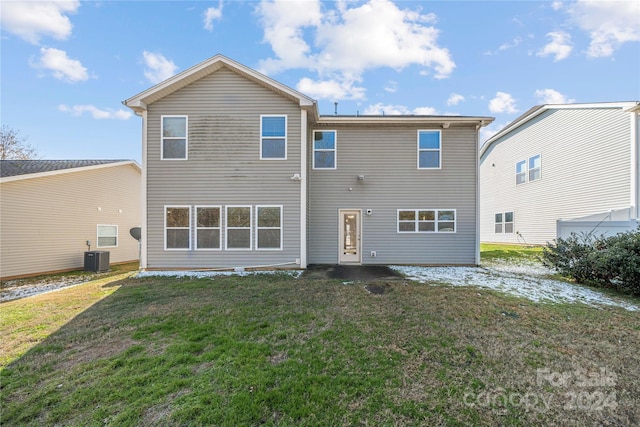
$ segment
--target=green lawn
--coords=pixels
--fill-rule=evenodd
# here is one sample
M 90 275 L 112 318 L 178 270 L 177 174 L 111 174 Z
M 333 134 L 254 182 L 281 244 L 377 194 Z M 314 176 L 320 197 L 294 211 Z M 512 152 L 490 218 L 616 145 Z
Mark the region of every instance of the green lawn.
M 640 343 L 640 315 L 616 308 L 539 304 L 475 288 L 453 288 L 398 281 L 389 283 L 391 291 L 381 295 L 369 294 L 360 283 L 344 284 L 340 280 L 299 279 L 283 274 L 205 279 L 147 278 L 97 282 L 0 305 L 0 332 L 3 336 L 2 353 L 11 353 L 12 340 L 31 343 L 6 359 L 1 374 L 1 425 L 247 426 L 262 425 L 296 426 L 511 425 L 634 425 L 640 420 L 640 367 L 636 358 Z

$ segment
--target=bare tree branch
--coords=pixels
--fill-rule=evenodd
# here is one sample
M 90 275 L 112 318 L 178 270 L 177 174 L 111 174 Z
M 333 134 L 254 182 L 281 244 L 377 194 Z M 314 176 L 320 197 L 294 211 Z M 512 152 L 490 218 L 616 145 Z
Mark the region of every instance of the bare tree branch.
M 26 137 L 20 136 L 20 132 L 5 125 L 2 125 L 0 132 L 1 139 L 0 142 L 0 160 L 25 160 L 36 159 L 39 157 L 35 148 L 28 144 Z

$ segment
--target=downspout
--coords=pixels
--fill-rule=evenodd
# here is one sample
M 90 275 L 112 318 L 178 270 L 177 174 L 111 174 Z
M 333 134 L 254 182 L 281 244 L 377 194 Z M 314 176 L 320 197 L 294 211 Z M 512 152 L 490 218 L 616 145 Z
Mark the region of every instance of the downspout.
M 639 117 L 640 111 L 631 111 L 630 136 L 631 147 L 630 148 L 631 153 L 630 157 L 631 161 L 630 170 L 630 219 L 636 219 L 640 218 L 640 170 L 640 141 L 639 128 L 640 122 Z
M 300 182 L 300 268 L 307 269 L 307 183 L 307 143 L 308 135 L 307 110 L 301 108 L 301 121 L 300 125 L 301 129 L 301 175 L 302 179 Z
M 147 118 L 148 110 L 143 110 L 141 115 L 142 119 L 142 186 L 141 193 L 142 197 L 141 210 L 142 215 L 141 232 L 140 269 L 144 271 L 147 267 L 147 255 L 148 235 L 147 231 L 148 227 L 147 220 L 147 167 L 148 163 L 147 158 Z
M 475 217 L 476 215 L 475 222 L 476 233 L 475 240 L 475 265 L 480 265 L 480 202 L 480 168 L 479 145 L 479 139 L 480 129 L 484 123 L 480 122 L 476 127 L 475 149 L 476 167 L 476 183 L 475 204 L 476 208 Z

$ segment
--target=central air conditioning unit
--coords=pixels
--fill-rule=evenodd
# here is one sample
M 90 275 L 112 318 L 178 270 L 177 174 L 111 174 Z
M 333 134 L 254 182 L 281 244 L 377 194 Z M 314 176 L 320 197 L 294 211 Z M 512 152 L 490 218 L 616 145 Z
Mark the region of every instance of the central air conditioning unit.
M 110 267 L 109 265 L 110 261 L 109 257 L 111 252 L 107 251 L 86 251 L 84 254 L 84 271 L 99 272 L 104 272 L 108 271 Z

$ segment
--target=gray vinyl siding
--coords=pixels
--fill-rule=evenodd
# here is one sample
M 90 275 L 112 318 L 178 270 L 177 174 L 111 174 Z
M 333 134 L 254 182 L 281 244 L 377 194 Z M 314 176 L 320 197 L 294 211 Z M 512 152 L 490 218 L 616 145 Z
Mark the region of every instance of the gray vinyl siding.
M 536 244 L 543 244 L 556 238 L 556 220 L 568 219 L 630 207 L 630 116 L 619 108 L 577 109 L 548 110 L 518 129 L 506 135 L 485 152 L 481 159 L 481 240 L 487 242 L 506 242 Z M 537 154 L 541 155 L 541 180 L 515 186 L 515 163 Z M 494 213 L 514 211 L 514 234 L 499 234 L 494 232 Z
M 309 168 L 310 182 L 309 195 L 309 263 L 338 264 L 338 209 L 362 209 L 362 264 L 403 264 L 438 265 L 474 264 L 476 245 L 476 203 L 477 141 L 475 127 L 448 128 L 442 131 L 442 168 L 438 170 L 417 170 L 417 131 L 428 127 L 396 127 L 336 126 L 327 125 L 316 130 L 337 130 L 337 170 L 312 170 L 310 159 Z M 456 233 L 397 233 L 397 209 L 455 209 L 457 213 Z M 309 144 L 309 159 L 313 157 L 313 146 Z M 365 175 L 364 182 L 358 182 L 357 175 Z M 376 258 L 370 256 L 371 251 L 376 251 Z M 367 209 L 373 210 L 371 215 L 366 214 Z
M 147 269 L 190 268 L 244 267 L 291 263 L 295 266 L 296 259 L 300 258 L 300 182 L 289 179 L 295 173 L 301 174 L 300 125 L 301 110 L 298 105 L 275 93 L 226 69 L 222 69 L 148 106 L 147 133 Z M 283 205 L 283 251 L 224 250 L 224 207 L 229 205 L 252 205 L 255 232 L 255 205 Z M 187 205 L 193 207 L 203 205 L 222 206 L 222 251 L 203 251 L 194 249 L 195 230 L 192 217 L 192 251 L 164 250 L 164 207 L 170 205 Z M 188 160 L 160 160 L 161 115 L 188 115 Z M 260 116 L 266 114 L 287 115 L 287 160 L 260 160 Z
M 0 276 L 4 278 L 65 270 L 82 269 L 84 264 L 84 252 L 88 250 L 86 241 L 92 241 L 91 250 L 106 250 L 110 252 L 110 264 L 138 260 L 138 242 L 130 237 L 129 229 L 141 225 L 141 173 L 138 167 L 129 164 L 79 171 L 71 171 L 34 178 L 21 179 L 2 183 L 0 187 L 1 202 L 0 207 Z M 118 247 L 97 248 L 97 224 L 118 225 Z

